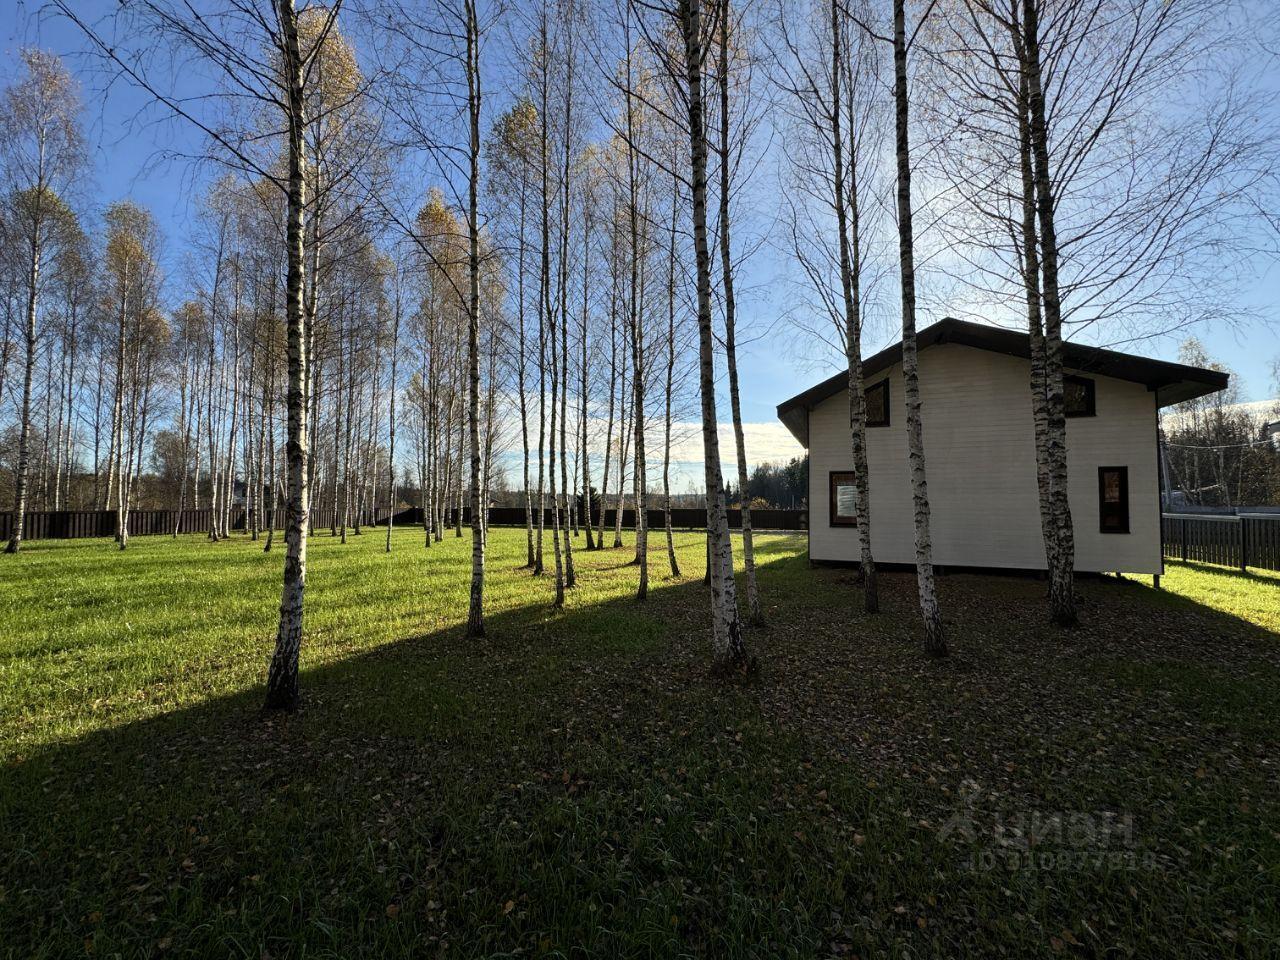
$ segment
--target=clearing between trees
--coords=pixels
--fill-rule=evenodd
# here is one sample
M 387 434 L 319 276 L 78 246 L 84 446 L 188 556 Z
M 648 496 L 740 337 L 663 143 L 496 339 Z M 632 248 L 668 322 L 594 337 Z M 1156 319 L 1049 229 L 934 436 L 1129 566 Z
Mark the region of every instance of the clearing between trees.
M 466 640 L 470 538 L 423 547 L 421 529 L 399 529 L 387 556 L 384 533 L 310 540 L 302 711 L 262 716 L 262 675 L 274 637 L 280 560 L 246 539 L 138 537 L 123 554 L 108 541 L 33 542 L 0 570 L 0 956 L 246 956 L 850 956 L 893 955 L 1264 956 L 1280 938 L 1280 592 L 1274 579 L 1172 564 L 1160 593 L 1137 581 L 1080 581 L 1081 629 L 1064 633 L 1046 626 L 1043 582 L 956 574 L 938 579 L 952 657 L 936 662 L 921 658 L 914 574 L 880 573 L 880 614 L 865 615 L 853 571 L 808 568 L 802 536 L 757 534 L 754 547 L 767 627 L 750 632 L 761 674 L 739 685 L 710 680 L 702 535 L 676 538 L 683 579 L 652 578 L 647 603 L 634 600 L 633 548 L 575 553 L 578 581 L 560 611 L 526 568 L 523 530 L 490 531 L 487 637 Z

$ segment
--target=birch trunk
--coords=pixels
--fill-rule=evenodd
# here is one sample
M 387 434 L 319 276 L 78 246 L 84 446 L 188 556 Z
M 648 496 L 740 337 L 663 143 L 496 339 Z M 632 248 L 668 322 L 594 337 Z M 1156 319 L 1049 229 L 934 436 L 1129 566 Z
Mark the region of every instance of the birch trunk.
M 639 154 L 635 142 L 634 100 L 632 94 L 632 49 L 629 31 L 630 20 L 628 15 L 626 115 L 628 170 L 628 222 L 631 262 L 628 316 L 632 359 L 633 422 L 635 447 L 633 473 L 636 545 L 635 562 L 640 568 L 636 597 L 640 600 L 647 599 L 648 577 L 648 539 L 645 446 L 644 337 L 642 311 L 644 306 L 640 286 L 641 257 L 638 200 L 638 174 Z
M 64 443 L 63 462 L 65 466 L 65 504 L 67 509 L 72 509 L 72 481 L 73 465 L 74 400 L 73 385 L 77 369 L 77 356 L 78 340 L 77 313 L 73 306 L 69 334 L 65 404 L 67 425 Z
M 526 548 L 526 568 L 535 567 L 534 529 L 532 495 L 530 484 L 530 461 L 528 408 L 526 388 L 525 317 L 525 265 L 526 243 L 526 179 L 522 176 L 520 181 L 519 232 L 517 258 L 517 308 L 518 334 L 517 385 L 521 426 L 523 478 L 523 492 L 525 504 Z
M 540 23 L 540 38 L 542 53 L 539 78 L 540 82 L 539 137 L 539 163 L 541 203 L 539 288 L 538 293 L 539 359 L 538 493 L 537 538 L 535 553 L 534 575 L 544 573 L 544 550 L 547 468 L 546 460 L 547 442 L 546 434 L 547 348 L 547 327 L 549 322 L 550 282 L 550 207 L 551 203 L 549 165 L 549 79 L 546 58 L 548 52 L 546 10 L 544 6 Z M 557 595 L 562 588 L 557 584 Z
M 919 600 L 925 628 L 925 653 L 935 657 L 945 656 L 947 651 L 931 556 L 930 520 L 916 342 L 914 248 L 910 183 L 911 178 L 908 127 L 907 48 L 905 28 L 905 0 L 894 0 L 894 68 L 897 192 L 902 308 L 902 363 L 907 416 L 908 450 L 914 514 L 915 548 Z
M 618 472 L 618 487 L 616 499 L 614 540 L 612 545 L 615 549 L 623 546 L 622 534 L 625 499 L 626 464 L 628 459 L 632 434 L 628 403 L 632 400 L 633 392 L 629 390 L 629 370 L 631 365 L 624 358 L 621 374 Z M 625 351 L 629 344 L 624 344 Z
M 719 0 L 720 26 L 719 34 L 718 81 L 720 103 L 719 120 L 720 143 L 719 210 L 720 223 L 719 240 L 724 303 L 725 346 L 741 508 L 741 523 L 748 618 L 751 625 L 763 625 L 764 621 L 756 578 L 745 444 L 742 422 L 739 385 L 736 357 L 736 306 L 731 248 L 730 191 L 731 172 L 728 55 L 731 5 L 730 0 Z
M 390 371 L 388 425 L 388 487 L 386 552 L 390 554 L 396 504 L 395 446 L 396 442 L 396 404 L 398 388 L 397 374 L 398 346 L 402 306 L 401 301 L 400 281 L 397 276 L 396 282 L 391 347 L 391 366 Z
M 1062 321 L 1058 273 L 1058 251 L 1054 210 L 1055 204 L 1049 167 L 1047 122 L 1041 75 L 1039 44 L 1038 0 L 1023 0 L 1022 70 L 1027 82 L 1028 110 L 1039 229 L 1044 325 L 1044 367 L 1046 418 L 1045 449 L 1048 469 L 1054 531 L 1054 548 L 1047 558 L 1051 560 L 1049 594 L 1052 622 L 1070 628 L 1078 623 L 1074 592 L 1074 546 L 1073 523 L 1067 495 L 1067 457 L 1064 403 Z
M 850 412 L 851 452 L 854 466 L 857 521 L 865 613 L 878 612 L 878 581 L 871 545 L 868 459 L 866 449 L 866 409 L 861 357 L 861 289 L 860 224 L 855 156 L 850 158 L 850 189 L 846 192 L 841 118 L 842 34 L 840 27 L 840 0 L 831 0 L 832 55 L 832 96 L 831 111 L 834 183 L 833 200 L 837 217 L 839 259 L 845 314 L 845 334 Z M 850 134 L 853 133 L 852 94 L 850 90 Z
M 222 534 L 225 539 L 230 536 L 230 515 L 234 492 L 234 480 L 237 444 L 237 435 L 239 411 L 239 394 L 240 346 L 239 342 L 240 314 L 240 296 L 239 267 L 237 273 L 233 335 L 233 363 L 230 386 L 231 400 L 229 432 L 227 448 L 226 469 L 226 488 L 222 518 Z
M 267 482 L 269 489 L 266 516 L 266 536 L 263 553 L 269 553 L 273 546 L 276 521 L 276 509 L 278 494 L 276 471 L 275 420 L 274 404 L 275 400 L 275 382 L 274 337 L 270 331 L 268 337 L 268 361 L 264 388 L 265 422 L 265 430 L 267 441 Z
M 679 0 L 687 82 L 687 109 L 692 179 L 692 215 L 696 264 L 699 341 L 699 365 L 704 453 L 704 471 L 708 508 L 708 532 L 711 551 L 711 578 L 713 670 L 722 673 L 752 670 L 754 663 L 747 651 L 737 608 L 732 549 L 727 519 L 717 429 L 711 295 L 711 267 L 706 218 L 707 168 L 707 147 L 702 90 L 703 35 L 700 0 Z
M 190 418 L 188 410 L 189 381 L 190 367 L 188 352 L 184 347 L 181 377 L 179 388 L 179 412 L 180 420 L 178 429 L 181 439 L 182 472 L 180 479 L 174 521 L 171 533 L 173 538 L 176 538 L 181 528 L 182 515 L 185 507 L 187 486 L 189 480 L 190 434 Z
M 293 0 L 276 0 L 281 30 L 288 101 L 287 279 L 286 284 L 286 304 L 288 355 L 288 431 L 286 453 L 288 468 L 285 539 L 286 544 L 279 626 L 268 678 L 266 704 L 267 709 L 295 710 L 299 701 L 299 661 L 303 630 L 303 611 L 306 565 L 308 498 L 307 404 L 307 347 L 304 328 L 303 286 L 304 282 L 303 214 L 306 201 L 303 164 L 303 68 L 297 30 L 297 15 Z
M 565 131 L 564 135 L 561 183 L 561 225 L 558 278 L 559 283 L 558 316 L 560 327 L 560 372 L 559 376 L 560 398 L 560 455 L 561 487 L 565 501 L 565 516 L 561 523 L 563 542 L 564 586 L 570 589 L 576 585 L 572 541 L 572 507 L 568 458 L 568 405 L 567 401 L 569 381 L 568 344 L 568 259 L 571 194 L 572 94 L 574 56 L 572 47 L 573 31 L 571 26 L 567 29 L 566 70 L 564 110 Z M 559 570 L 560 557 L 556 559 Z
M 588 445 L 589 369 L 589 289 L 591 218 L 591 198 L 587 196 L 584 208 L 582 293 L 583 299 L 580 332 L 580 408 L 581 433 L 580 438 L 582 490 L 582 513 L 581 522 L 585 532 L 586 550 L 593 551 L 596 547 L 592 527 L 591 505 L 590 464 Z
M 467 635 L 473 638 L 484 637 L 483 598 L 485 579 L 485 549 L 481 503 L 481 455 L 479 435 L 479 325 L 480 305 L 479 282 L 479 187 L 481 87 L 478 26 L 474 0 L 465 0 L 468 103 L 470 126 L 468 202 L 469 254 L 468 364 L 470 452 L 472 563 Z
M 28 286 L 24 328 L 24 344 L 25 348 L 18 456 L 15 478 L 14 514 L 11 536 L 4 552 L 12 554 L 19 552 L 24 532 L 28 493 L 28 478 L 30 467 L 31 423 L 31 407 L 33 379 L 36 362 L 38 287 L 40 280 L 42 246 L 40 239 L 41 220 L 40 209 L 43 199 L 43 186 L 38 186 L 36 192 L 34 218 L 29 246 Z
M 1044 334 L 1041 309 L 1039 243 L 1036 221 L 1035 186 L 1032 164 L 1027 79 L 1025 70 L 1020 70 L 1018 96 L 1020 165 L 1022 204 L 1023 277 L 1026 302 L 1030 352 L 1030 378 L 1035 446 L 1038 497 L 1043 541 L 1046 553 L 1046 571 L 1053 571 L 1057 565 L 1057 541 L 1053 515 L 1053 506 L 1047 445 L 1048 433 L 1048 416 L 1045 375 Z M 1021 39 L 1015 32 L 1015 47 L 1021 49 Z
M 558 395 L 559 377 L 558 349 L 556 330 L 556 318 L 548 308 L 549 326 L 549 339 L 551 346 L 549 464 L 548 475 L 551 503 L 554 564 L 554 605 L 557 609 L 563 606 L 565 595 L 562 549 L 560 532 L 561 524 L 560 503 L 556 480 Z
M 116 495 L 116 527 L 115 538 L 118 544 L 128 535 L 124 525 L 122 487 L 123 483 L 123 466 L 127 460 L 122 455 L 124 440 L 125 344 L 126 340 L 128 273 L 127 266 L 123 278 L 120 308 L 118 314 L 116 352 L 116 376 L 113 403 L 113 420 L 111 449 L 109 453 L 108 496 Z
M 600 504 L 597 526 L 596 549 L 604 550 L 604 530 L 608 491 L 609 471 L 612 455 L 613 430 L 615 407 L 615 382 L 617 375 L 616 327 L 617 323 L 617 291 L 616 246 L 615 242 L 614 256 L 611 261 L 610 320 L 610 358 L 609 377 L 607 382 L 609 395 L 605 443 L 604 447 L 602 481 L 599 500 Z
M 671 515 L 670 466 L 672 419 L 672 399 L 674 390 L 676 289 L 676 265 L 679 191 L 677 179 L 673 178 L 672 191 L 672 210 L 668 257 L 668 280 L 667 291 L 668 313 L 666 372 L 664 406 L 663 472 L 662 478 L 665 536 L 671 577 L 679 578 L 680 571 L 675 550 Z

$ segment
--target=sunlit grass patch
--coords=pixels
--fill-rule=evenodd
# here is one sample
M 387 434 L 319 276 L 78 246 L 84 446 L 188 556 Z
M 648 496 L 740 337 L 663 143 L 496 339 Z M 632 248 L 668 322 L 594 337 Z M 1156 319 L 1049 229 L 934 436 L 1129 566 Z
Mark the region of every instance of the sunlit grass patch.
M 1218 566 L 1167 561 L 1165 574 L 1161 579 L 1162 589 L 1200 605 L 1226 613 L 1280 635 L 1280 573 L 1251 569 L 1245 572 Z

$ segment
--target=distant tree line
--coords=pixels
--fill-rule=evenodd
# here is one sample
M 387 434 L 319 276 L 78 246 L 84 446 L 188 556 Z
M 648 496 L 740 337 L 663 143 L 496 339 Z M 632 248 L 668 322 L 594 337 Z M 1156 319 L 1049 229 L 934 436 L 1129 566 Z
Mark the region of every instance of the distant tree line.
M 1236 508 L 1280 506 L 1280 398 L 1269 404 L 1240 404 L 1240 389 L 1234 378 L 1228 389 L 1168 408 L 1162 419 L 1163 501 L 1166 511 L 1186 506 Z M 1192 339 L 1183 344 L 1180 359 L 1185 363 L 1227 371 L 1224 366 L 1213 361 L 1199 341 Z
M 754 507 L 782 509 L 800 509 L 807 506 L 808 488 L 808 453 L 801 457 L 794 457 L 785 463 L 764 462 L 756 465 L 751 471 L 746 487 L 747 495 L 745 499 Z M 730 484 L 726 489 L 730 504 L 736 506 L 744 500 L 741 490 L 737 485 Z

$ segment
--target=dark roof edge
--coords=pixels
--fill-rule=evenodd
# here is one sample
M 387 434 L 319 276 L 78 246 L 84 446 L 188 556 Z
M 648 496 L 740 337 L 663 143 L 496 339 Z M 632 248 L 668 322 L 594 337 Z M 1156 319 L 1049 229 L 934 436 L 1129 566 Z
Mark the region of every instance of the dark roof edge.
M 1208 389 L 1192 390 L 1189 396 L 1167 400 L 1173 402 L 1218 391 L 1228 386 L 1229 375 L 1224 372 L 1122 353 L 1111 350 L 1068 342 L 1064 344 L 1064 364 L 1071 369 L 1144 384 L 1153 391 L 1176 384 L 1189 383 L 1202 385 Z M 944 343 L 954 343 L 1023 358 L 1030 357 L 1030 339 L 1028 333 L 947 317 L 921 330 L 917 334 L 917 349 Z M 776 414 L 781 418 L 794 409 L 811 407 L 843 390 L 847 384 L 848 371 L 841 371 L 778 405 Z M 874 376 L 901 360 L 901 341 L 868 358 L 863 363 L 863 378 Z

